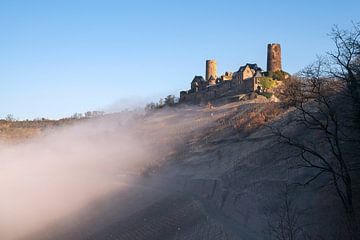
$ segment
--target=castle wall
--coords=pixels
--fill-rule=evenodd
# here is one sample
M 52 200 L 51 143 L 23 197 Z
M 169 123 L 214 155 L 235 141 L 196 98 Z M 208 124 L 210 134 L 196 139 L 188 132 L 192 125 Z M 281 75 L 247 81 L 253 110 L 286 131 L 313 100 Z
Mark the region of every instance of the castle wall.
M 273 44 L 268 44 L 267 57 L 267 71 L 270 72 L 274 72 L 282 70 L 281 61 L 281 48 L 280 44 L 271 43 Z
M 248 79 L 238 81 L 237 89 L 238 93 L 245 93 L 253 91 L 255 91 L 257 87 L 256 82 L 254 77 L 250 77 L 252 78 L 246 78 Z
M 226 81 L 216 85 L 206 87 L 206 88 L 198 92 L 189 92 L 182 91 L 180 97 L 180 102 L 186 102 L 195 104 L 206 103 L 213 100 L 228 94 L 231 90 L 231 94 L 235 94 L 246 93 L 256 90 L 257 85 L 256 84 L 255 78 L 249 78 L 245 80 L 235 81 Z

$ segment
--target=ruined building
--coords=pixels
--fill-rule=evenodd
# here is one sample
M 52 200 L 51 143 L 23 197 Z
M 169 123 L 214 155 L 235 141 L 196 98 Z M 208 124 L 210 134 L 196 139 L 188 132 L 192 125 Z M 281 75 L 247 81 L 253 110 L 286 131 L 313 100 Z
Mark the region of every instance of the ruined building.
M 202 76 L 195 76 L 192 81 L 190 90 L 180 92 L 180 102 L 184 102 L 199 103 L 209 101 L 224 96 L 252 92 L 261 89 L 261 87 L 259 79 L 265 76 L 267 74 L 255 63 L 252 64 L 248 63 L 241 67 L 235 72 L 227 72 L 219 77 L 217 75 L 217 64 L 215 60 L 206 60 L 205 80 Z M 267 72 L 272 72 L 281 71 L 281 51 L 280 44 L 268 44 L 267 55 Z

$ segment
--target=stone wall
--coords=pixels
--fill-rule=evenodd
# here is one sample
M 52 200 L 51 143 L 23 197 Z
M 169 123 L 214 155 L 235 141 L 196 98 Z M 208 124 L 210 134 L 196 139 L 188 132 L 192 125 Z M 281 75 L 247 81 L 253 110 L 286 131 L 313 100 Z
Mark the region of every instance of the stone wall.
M 247 78 L 249 79 L 236 81 L 237 80 L 229 81 L 225 81 L 219 84 L 209 86 L 202 90 L 197 92 L 185 91 L 180 92 L 180 102 L 184 102 L 196 104 L 202 103 L 206 103 L 213 100 L 217 99 L 230 94 L 235 94 L 246 93 L 251 92 L 256 90 L 257 86 L 255 78 Z

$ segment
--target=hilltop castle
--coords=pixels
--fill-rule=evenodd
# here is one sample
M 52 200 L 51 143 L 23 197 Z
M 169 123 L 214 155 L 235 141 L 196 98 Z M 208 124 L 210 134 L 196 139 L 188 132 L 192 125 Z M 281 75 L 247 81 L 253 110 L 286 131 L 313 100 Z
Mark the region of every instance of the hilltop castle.
M 215 60 L 206 60 L 206 66 L 205 79 L 201 76 L 195 76 L 191 83 L 191 87 L 189 91 L 180 91 L 180 102 L 200 103 L 209 101 L 223 96 L 230 95 L 253 92 L 262 90 L 261 82 L 261 78 L 268 76 L 272 73 L 282 72 L 281 55 L 281 49 L 280 44 L 273 43 L 268 45 L 267 52 L 267 72 L 263 71 L 256 63 L 252 64 L 248 63 L 240 67 L 238 71 L 234 72 L 226 72 L 219 77 L 217 74 L 217 64 Z

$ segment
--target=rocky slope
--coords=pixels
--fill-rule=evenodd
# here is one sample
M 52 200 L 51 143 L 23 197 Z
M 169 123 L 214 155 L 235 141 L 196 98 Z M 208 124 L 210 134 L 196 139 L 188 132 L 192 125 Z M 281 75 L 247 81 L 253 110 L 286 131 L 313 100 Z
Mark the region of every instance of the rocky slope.
M 257 103 L 257 100 L 224 104 L 210 108 L 200 108 L 188 106 L 151 113 L 142 118 L 140 127 L 135 132 L 144 139 L 156 139 L 146 143 L 154 146 L 153 151 L 161 153 L 162 158 L 149 163 L 140 173 L 121 173 L 131 176 L 131 181 L 118 178 L 127 184 L 127 188 L 98 199 L 66 219 L 53 222 L 43 229 L 23 239 L 175 239 L 272 239 L 271 223 L 276 223 L 283 210 L 284 197 L 291 200 L 293 210 L 304 233 L 323 237 L 327 239 L 337 232 L 332 226 L 339 210 L 333 207 L 337 200 L 331 193 L 331 188 L 319 188 L 321 182 L 305 187 L 296 186 L 308 174 L 301 169 L 292 169 L 294 159 L 290 158 L 292 150 L 280 144 L 265 125 L 279 124 L 291 116 L 291 112 L 286 111 L 274 103 Z M 289 133 L 309 137 L 303 129 L 295 129 L 289 126 Z M 161 138 L 157 138 L 159 131 L 165 131 Z M 151 126 L 152 131 L 144 130 Z

